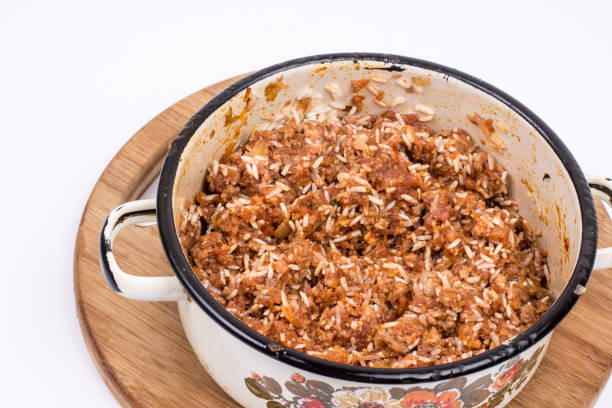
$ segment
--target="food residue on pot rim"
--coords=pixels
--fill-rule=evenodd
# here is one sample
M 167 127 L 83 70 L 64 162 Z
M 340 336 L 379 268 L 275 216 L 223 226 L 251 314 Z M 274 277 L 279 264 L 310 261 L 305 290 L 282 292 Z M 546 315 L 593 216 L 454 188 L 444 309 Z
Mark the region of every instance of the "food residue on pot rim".
M 417 86 L 426 86 L 426 85 L 430 84 L 431 80 L 430 76 L 422 75 L 420 76 L 412 76 L 411 79 L 413 84 Z
M 272 81 L 265 86 L 264 92 L 266 100 L 270 102 L 275 100 L 279 92 L 283 89 L 289 88 L 288 84 L 282 82 L 284 76 L 280 76 L 276 81 Z
M 530 193 L 533 193 L 533 190 L 529 183 L 525 178 L 521 178 L 521 182 L 527 189 Z
M 233 115 L 233 111 L 231 105 L 225 115 L 225 121 L 224 126 L 228 126 L 230 125 L 239 119 L 240 119 L 240 115 Z
M 486 142 L 490 144 L 492 148 L 498 151 L 505 150 L 506 148 L 506 144 L 502 137 L 497 134 L 491 118 L 484 118 L 476 113 L 466 116 L 474 124 L 478 125 L 485 138 Z

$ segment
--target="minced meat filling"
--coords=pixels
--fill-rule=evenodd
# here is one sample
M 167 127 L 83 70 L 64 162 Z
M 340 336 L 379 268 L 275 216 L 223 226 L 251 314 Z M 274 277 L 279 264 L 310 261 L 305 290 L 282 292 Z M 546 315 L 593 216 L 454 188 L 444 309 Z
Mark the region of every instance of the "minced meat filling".
M 428 366 L 467 358 L 492 348 L 524 331 L 546 311 L 553 301 L 546 282 L 547 269 L 545 253 L 536 246 L 534 234 L 527 221 L 518 216 L 517 203 L 507 197 L 506 172 L 489 154 L 479 149 L 463 129 L 433 132 L 413 114 L 399 114 L 389 111 L 379 116 L 348 115 L 333 121 L 291 121 L 274 130 L 255 131 L 247 143 L 210 166 L 206 191 L 197 194 L 195 203 L 187 203 L 182 213 L 181 236 L 194 270 L 206 289 L 228 310 L 252 328 L 283 345 L 328 360 L 364 366 L 398 368 Z

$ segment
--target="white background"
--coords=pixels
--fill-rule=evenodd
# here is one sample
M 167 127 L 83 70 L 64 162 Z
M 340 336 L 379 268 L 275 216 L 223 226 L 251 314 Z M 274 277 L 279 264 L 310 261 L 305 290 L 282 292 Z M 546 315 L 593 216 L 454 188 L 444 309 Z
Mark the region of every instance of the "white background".
M 225 78 L 296 57 L 325 52 L 362 51 L 395 53 L 422 58 L 451 66 L 481 78 L 510 93 L 540 115 L 568 145 L 586 172 L 612 176 L 610 117 L 612 113 L 612 8 L 609 2 L 518 2 L 353 1 L 342 5 L 331 0 L 267 3 L 261 1 L 171 2 L 156 4 L 150 1 L 42 2 L 0 0 L 0 156 L 2 274 L 0 359 L 0 406 L 118 407 L 98 375 L 84 345 L 76 317 L 72 284 L 73 247 L 80 215 L 93 185 L 111 158 L 136 130 L 166 107 L 194 91 Z M 612 407 L 612 391 L 609 385 L 596 407 Z

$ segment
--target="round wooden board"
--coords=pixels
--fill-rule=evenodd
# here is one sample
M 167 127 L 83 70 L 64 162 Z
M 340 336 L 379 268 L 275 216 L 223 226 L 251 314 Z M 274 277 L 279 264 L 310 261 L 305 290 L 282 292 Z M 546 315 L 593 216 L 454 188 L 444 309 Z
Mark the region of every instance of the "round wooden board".
M 235 77 L 210 86 L 176 103 L 149 122 L 128 141 L 108 165 L 95 186 L 84 210 L 77 237 L 74 259 L 74 286 L 78 316 L 86 343 L 98 370 L 111 391 L 123 407 L 237 407 L 236 403 L 219 388 L 198 362 L 183 332 L 175 303 L 166 302 L 150 303 L 126 299 L 111 291 L 102 277 L 98 257 L 98 237 L 102 222 L 111 209 L 120 204 L 137 198 L 157 175 L 170 142 L 190 117 L 205 103 L 239 77 Z M 592 407 L 606 382 L 612 367 L 612 278 L 610 269 L 593 273 L 586 292 L 571 313 L 555 331 L 549 348 L 540 368 L 524 390 L 508 407 Z M 130 227 L 120 234 L 115 243 L 115 255 L 128 272 L 143 275 L 173 274 L 166 260 L 155 227 Z M 599 203 L 600 231 L 600 246 L 612 246 L 612 223 Z

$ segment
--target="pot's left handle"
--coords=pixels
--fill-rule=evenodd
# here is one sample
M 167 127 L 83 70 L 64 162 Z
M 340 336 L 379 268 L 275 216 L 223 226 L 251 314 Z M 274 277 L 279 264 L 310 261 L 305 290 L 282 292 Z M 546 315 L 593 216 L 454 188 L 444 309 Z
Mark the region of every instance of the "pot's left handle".
M 117 235 L 123 228 L 135 224 L 147 222 L 156 222 L 156 201 L 152 199 L 128 202 L 112 210 L 104 222 L 100 236 L 100 258 L 101 268 L 108 285 L 116 292 L 128 298 L 146 301 L 178 301 L 186 299 L 186 295 L 182 286 L 175 276 L 148 277 L 132 275 L 125 272 L 119 267 L 113 253 L 113 243 Z
M 599 197 L 606 201 L 606 203 L 612 207 L 612 179 L 599 176 L 587 176 L 587 180 L 591 189 L 593 196 Z M 606 248 L 598 249 L 593 269 L 597 270 L 601 269 L 612 268 L 612 247 Z

